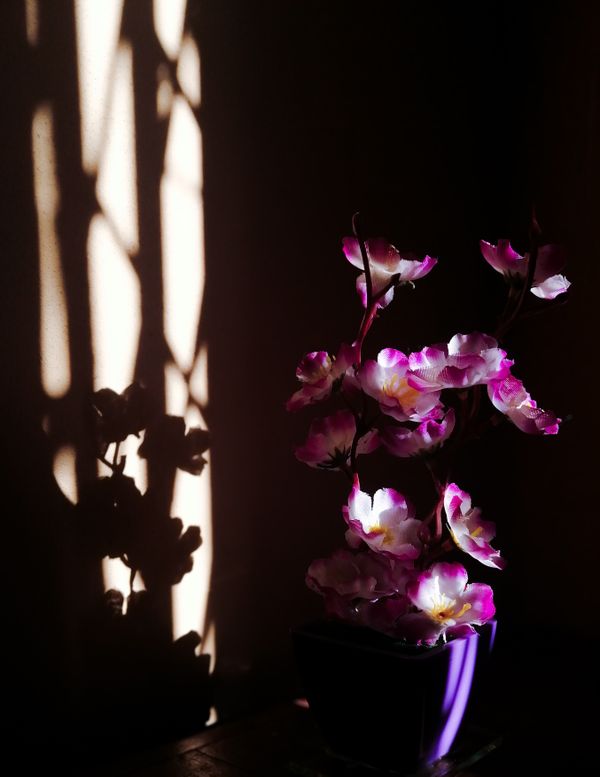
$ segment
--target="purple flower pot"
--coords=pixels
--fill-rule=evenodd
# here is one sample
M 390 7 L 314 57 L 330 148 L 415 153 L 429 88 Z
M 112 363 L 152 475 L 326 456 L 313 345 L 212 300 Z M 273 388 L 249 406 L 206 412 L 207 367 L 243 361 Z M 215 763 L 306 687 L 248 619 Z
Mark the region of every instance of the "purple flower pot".
M 410 773 L 429 765 L 449 752 L 459 731 L 473 687 L 476 666 L 491 647 L 496 623 L 487 624 L 481 633 L 457 639 L 433 648 L 421 648 L 402 645 L 392 638 L 374 631 L 337 622 L 322 621 L 292 630 L 292 637 L 301 680 L 312 713 L 330 750 L 337 756 L 391 772 Z

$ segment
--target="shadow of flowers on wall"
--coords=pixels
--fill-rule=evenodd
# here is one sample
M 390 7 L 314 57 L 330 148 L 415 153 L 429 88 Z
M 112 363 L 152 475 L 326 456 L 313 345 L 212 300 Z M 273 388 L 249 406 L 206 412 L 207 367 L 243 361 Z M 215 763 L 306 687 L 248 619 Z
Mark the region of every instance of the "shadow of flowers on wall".
M 128 594 L 111 588 L 90 604 L 83 617 L 82 644 L 84 675 L 82 708 L 92 727 L 81 735 L 84 742 L 100 741 L 110 750 L 134 746 L 157 737 L 181 736 L 206 724 L 211 702 L 208 655 L 196 655 L 202 638 L 193 630 L 173 642 L 171 634 L 171 591 L 193 567 L 193 553 L 202 545 L 199 526 L 184 527 L 180 518 L 169 516 L 177 468 L 198 476 L 207 463 L 202 455 L 209 446 L 209 432 L 199 428 L 186 429 L 183 418 L 160 414 L 145 389 L 134 383 L 120 395 L 106 387 L 94 394 L 92 406 L 95 421 L 97 456 L 111 473 L 86 485 L 76 509 L 77 544 L 86 560 L 120 559 L 130 571 L 130 589 Z M 133 478 L 125 475 L 126 457 L 120 454 L 121 443 L 130 435 L 140 436 L 143 431 L 145 436 L 136 454 L 147 462 L 150 486 L 142 493 Z M 145 590 L 134 590 L 135 579 L 141 579 Z

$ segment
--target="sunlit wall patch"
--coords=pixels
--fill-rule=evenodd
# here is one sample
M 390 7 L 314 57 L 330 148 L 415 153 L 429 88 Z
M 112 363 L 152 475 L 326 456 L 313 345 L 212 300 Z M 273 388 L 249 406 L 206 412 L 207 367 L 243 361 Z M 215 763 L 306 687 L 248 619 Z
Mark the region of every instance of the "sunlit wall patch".
M 154 24 L 157 36 L 162 47 L 167 56 L 172 60 L 176 60 L 179 52 L 184 26 L 187 0 L 153 0 L 153 12 Z
M 191 35 L 185 35 L 182 42 L 180 54 L 177 66 L 177 79 L 184 95 L 190 104 L 195 108 L 199 107 L 201 98 L 200 63 L 200 54 L 196 43 Z
M 165 168 L 160 190 L 162 225 L 163 277 L 164 311 L 164 328 L 167 341 L 178 365 L 183 372 L 191 370 L 195 356 L 199 320 L 205 280 L 204 260 L 203 212 L 200 188 L 201 184 L 201 139 L 199 127 L 189 107 L 183 98 L 178 97 L 174 100 L 169 129 L 165 159 Z
M 176 476 L 171 511 L 173 516 L 181 518 L 185 528 L 189 525 L 200 525 L 202 544 L 194 554 L 194 567 L 172 590 L 173 620 L 173 634 L 174 640 L 193 629 L 204 636 L 207 626 L 208 595 L 210 584 L 213 550 L 212 516 L 211 511 L 210 450 L 202 456 L 208 461 L 205 470 L 198 478 L 179 470 Z M 184 417 L 187 427 L 204 426 L 200 411 L 195 407 L 190 407 Z
M 41 379 L 43 388 L 48 396 L 55 399 L 64 396 L 69 390 L 71 379 L 69 347 L 68 315 L 59 241 L 56 229 L 56 221 L 60 205 L 60 192 L 57 178 L 54 139 L 53 112 L 49 103 L 44 103 L 35 110 L 32 122 L 32 146 L 35 198 L 38 227 L 38 237 L 40 300 L 40 331 Z
M 96 172 L 100 153 L 105 139 L 106 127 L 116 64 L 115 54 L 118 45 L 124 0 L 74 0 L 77 43 L 78 75 L 80 102 L 82 153 L 82 166 L 86 172 L 92 174 Z
M 121 245 L 117 241 L 105 217 L 97 213 L 90 225 L 88 244 L 88 273 L 90 281 L 90 300 L 92 337 L 94 356 L 94 390 L 109 387 L 120 392 L 133 381 L 141 323 L 141 291 L 138 277 Z
M 136 254 L 139 247 L 137 189 L 135 153 L 136 134 L 134 116 L 133 91 L 132 54 L 131 46 L 127 43 L 120 43 L 116 52 L 114 62 L 114 78 L 107 108 L 107 117 L 105 121 L 105 137 L 98 159 L 98 173 L 96 189 L 97 197 L 105 216 L 115 233 L 115 238 L 132 257 Z
M 53 473 L 56 481 L 63 494 L 67 497 L 71 503 L 75 504 L 78 498 L 78 494 L 76 472 L 76 455 L 74 446 L 70 445 L 66 445 L 59 448 L 55 453 L 53 459 Z

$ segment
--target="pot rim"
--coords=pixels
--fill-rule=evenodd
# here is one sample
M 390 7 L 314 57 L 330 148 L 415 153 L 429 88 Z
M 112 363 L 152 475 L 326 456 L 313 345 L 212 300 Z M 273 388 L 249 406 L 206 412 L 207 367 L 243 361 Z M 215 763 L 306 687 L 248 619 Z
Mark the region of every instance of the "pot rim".
M 431 647 L 414 645 L 397 640 L 390 636 L 366 627 L 340 621 L 321 619 L 290 628 L 292 635 L 307 636 L 322 642 L 343 645 L 352 644 L 378 654 L 399 657 L 411 661 L 422 661 L 451 649 L 451 645 L 465 640 L 478 639 L 481 635 L 476 631 L 471 634 L 461 636 Z M 348 639 L 343 635 L 320 633 L 319 629 L 324 626 L 338 626 L 348 630 Z M 355 630 L 355 634 L 364 636 L 362 640 L 353 642 L 351 638 L 351 630 Z M 389 640 L 389 646 L 375 644 L 372 635 L 381 641 Z

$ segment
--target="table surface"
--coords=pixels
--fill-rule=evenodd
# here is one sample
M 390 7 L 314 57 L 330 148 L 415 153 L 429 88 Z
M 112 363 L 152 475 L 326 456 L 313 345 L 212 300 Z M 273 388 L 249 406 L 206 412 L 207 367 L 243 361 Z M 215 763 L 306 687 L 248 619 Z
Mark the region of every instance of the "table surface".
M 298 777 L 378 777 L 381 773 L 359 765 L 345 763 L 327 754 L 324 744 L 307 710 L 294 703 L 280 704 L 242 720 L 213 726 L 193 737 L 104 766 L 90 766 L 88 773 L 91 777 L 287 777 L 294 775 Z M 498 775 L 502 773 L 497 754 L 502 750 L 500 737 L 484 732 L 475 732 L 459 760 L 445 760 L 427 774 L 432 777 L 465 777 L 480 775 Z

